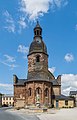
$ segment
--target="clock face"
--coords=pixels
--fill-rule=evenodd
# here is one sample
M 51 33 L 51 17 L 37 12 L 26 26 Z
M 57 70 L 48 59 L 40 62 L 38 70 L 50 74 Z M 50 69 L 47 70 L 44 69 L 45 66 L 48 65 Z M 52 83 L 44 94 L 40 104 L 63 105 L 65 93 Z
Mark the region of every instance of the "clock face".
M 36 38 L 37 43 L 41 43 L 41 39 L 40 38 Z

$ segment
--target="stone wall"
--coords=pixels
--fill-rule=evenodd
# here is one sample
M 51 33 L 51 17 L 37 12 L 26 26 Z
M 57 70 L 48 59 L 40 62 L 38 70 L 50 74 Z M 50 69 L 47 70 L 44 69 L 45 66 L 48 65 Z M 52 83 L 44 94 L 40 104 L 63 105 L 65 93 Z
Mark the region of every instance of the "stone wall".
M 40 70 L 44 69 L 43 70 L 45 69 L 46 71 L 48 68 L 48 56 L 42 53 L 35 53 L 29 56 L 28 57 L 28 72 L 37 71 L 38 69 Z M 39 54 L 40 58 L 40 62 L 36 62 L 36 58 Z
M 15 108 L 18 108 L 16 109 L 20 108 L 24 108 L 25 106 L 25 100 L 20 98 L 19 99 L 15 99 L 17 100 L 15 104 Z
M 61 95 L 61 86 L 53 86 L 53 95 Z
M 25 86 L 18 86 L 14 85 L 14 104 L 15 108 L 17 104 L 18 107 L 18 102 L 19 104 L 18 99 L 24 100 L 25 98 Z M 19 105 L 20 107 L 20 104 Z
M 65 105 L 65 100 L 58 100 L 58 108 L 64 108 L 64 107 L 66 108 L 69 107 L 67 108 L 74 107 L 74 100 L 68 100 L 68 105 Z M 56 109 L 56 100 L 54 100 L 54 106 Z

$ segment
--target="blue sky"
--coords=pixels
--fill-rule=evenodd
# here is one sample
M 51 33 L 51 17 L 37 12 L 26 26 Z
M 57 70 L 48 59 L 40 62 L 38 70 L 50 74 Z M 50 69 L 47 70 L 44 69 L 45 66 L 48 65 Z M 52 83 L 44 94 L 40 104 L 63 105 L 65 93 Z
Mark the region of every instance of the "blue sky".
M 13 1 L 7 0 L 4 0 L 0 1 L 0 92 L 5 94 L 9 93 L 9 94 L 13 93 L 13 86 L 12 88 L 13 80 L 13 74 L 15 74 L 20 78 L 26 78 L 27 76 L 27 57 L 29 46 L 33 39 L 34 34 L 33 33 L 33 28 L 35 27 L 37 19 L 39 20 L 40 24 L 43 29 L 43 39 L 47 47 L 48 52 L 49 56 L 49 70 L 57 77 L 59 74 L 62 75 L 62 93 L 64 94 L 68 94 L 70 90 L 77 90 L 77 39 L 77 1 L 75 0 L 32 0 L 11 0 Z

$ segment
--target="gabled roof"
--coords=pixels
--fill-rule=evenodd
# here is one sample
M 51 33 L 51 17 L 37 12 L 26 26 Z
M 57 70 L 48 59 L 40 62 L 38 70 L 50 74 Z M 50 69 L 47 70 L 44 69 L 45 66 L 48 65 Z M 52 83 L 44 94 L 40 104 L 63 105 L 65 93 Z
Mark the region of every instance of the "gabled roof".
M 77 91 L 70 91 L 70 95 L 76 95 L 77 93 Z
M 24 83 L 28 80 L 26 79 L 18 79 L 16 85 L 24 85 Z
M 12 94 L 3 94 L 2 97 L 14 97 L 14 95 Z

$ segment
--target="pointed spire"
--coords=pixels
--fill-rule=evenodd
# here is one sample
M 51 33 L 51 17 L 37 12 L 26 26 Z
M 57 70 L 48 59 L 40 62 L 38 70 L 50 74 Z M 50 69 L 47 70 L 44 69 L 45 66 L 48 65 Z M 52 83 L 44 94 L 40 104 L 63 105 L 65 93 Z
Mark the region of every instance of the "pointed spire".
M 39 23 L 38 19 L 37 22 L 36 27 L 40 27 L 41 28 L 39 24 Z
M 41 37 L 42 39 L 42 27 L 41 29 L 38 19 L 35 27 L 34 30 L 34 37 Z
M 37 19 L 37 25 L 39 25 L 39 21 Z

